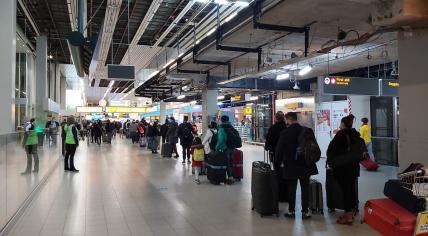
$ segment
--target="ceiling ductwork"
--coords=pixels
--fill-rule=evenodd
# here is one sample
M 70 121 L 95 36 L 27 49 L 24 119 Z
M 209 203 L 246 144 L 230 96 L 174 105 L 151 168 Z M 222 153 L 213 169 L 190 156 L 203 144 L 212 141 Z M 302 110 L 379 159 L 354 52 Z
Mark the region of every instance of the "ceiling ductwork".
M 70 35 L 67 40 L 73 63 L 76 69 L 77 74 L 80 78 L 85 76 L 83 58 L 82 50 L 85 43 L 85 39 L 81 33 L 76 31 L 75 31 L 70 34 Z
M 420 25 L 428 25 L 428 1 L 424 0 L 378 0 L 373 3 L 372 17 L 371 15 L 373 25 L 378 26 L 397 26 Z

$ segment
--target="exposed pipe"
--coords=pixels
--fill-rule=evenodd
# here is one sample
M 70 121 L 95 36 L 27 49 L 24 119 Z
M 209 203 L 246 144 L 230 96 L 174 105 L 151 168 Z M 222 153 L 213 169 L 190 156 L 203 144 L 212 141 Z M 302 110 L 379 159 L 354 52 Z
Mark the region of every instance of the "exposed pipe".
M 18 0 L 19 5 L 20 5 L 23 10 L 25 15 L 32 26 L 36 34 L 36 36 L 40 36 L 40 32 L 31 15 L 26 7 L 26 6 L 23 1 L 24 0 Z

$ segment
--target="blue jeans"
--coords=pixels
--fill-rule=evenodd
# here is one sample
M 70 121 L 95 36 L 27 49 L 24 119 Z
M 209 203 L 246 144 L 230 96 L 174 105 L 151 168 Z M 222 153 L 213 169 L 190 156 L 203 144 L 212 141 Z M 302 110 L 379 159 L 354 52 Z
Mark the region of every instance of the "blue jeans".
M 233 178 L 232 165 L 232 159 L 234 151 L 234 149 L 229 149 L 229 148 L 225 150 L 225 151 L 227 158 L 227 177 L 229 178 Z
M 372 142 L 371 142 L 367 144 L 366 145 L 368 152 L 369 155 L 372 160 L 374 161 L 375 159 L 373 151 Z

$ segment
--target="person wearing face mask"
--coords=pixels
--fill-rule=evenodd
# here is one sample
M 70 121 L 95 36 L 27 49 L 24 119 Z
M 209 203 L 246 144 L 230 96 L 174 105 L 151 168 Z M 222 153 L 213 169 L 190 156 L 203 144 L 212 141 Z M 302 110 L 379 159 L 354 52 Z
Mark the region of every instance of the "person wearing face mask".
M 354 221 L 354 216 L 357 205 L 357 180 L 360 174 L 360 163 L 364 158 L 364 152 L 366 152 L 366 148 L 364 144 L 364 140 L 360 138 L 360 133 L 353 128 L 353 122 L 355 117 L 351 114 L 341 119 L 340 129 L 328 146 L 327 153 L 327 163 L 332 169 L 334 178 L 338 181 L 339 187 L 343 193 L 344 213 L 337 219 L 337 223 L 340 224 L 352 225 Z
M 177 133 L 178 129 L 178 125 L 173 116 L 170 118 L 169 118 L 167 135 L 168 141 L 172 146 L 172 153 L 176 153 L 175 158 L 177 159 L 179 156 L 176 145 L 178 142 L 178 135 Z

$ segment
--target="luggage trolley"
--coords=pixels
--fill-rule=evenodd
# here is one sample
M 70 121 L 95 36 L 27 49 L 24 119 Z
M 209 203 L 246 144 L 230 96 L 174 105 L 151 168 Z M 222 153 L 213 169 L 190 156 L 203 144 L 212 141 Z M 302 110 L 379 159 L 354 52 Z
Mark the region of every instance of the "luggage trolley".
M 399 178 L 401 182 L 403 187 L 413 192 L 414 195 L 418 197 L 426 198 L 427 201 L 428 199 L 428 176 L 426 175 L 424 170 L 415 170 L 417 171 L 413 171 L 405 173 L 399 174 L 398 177 Z

